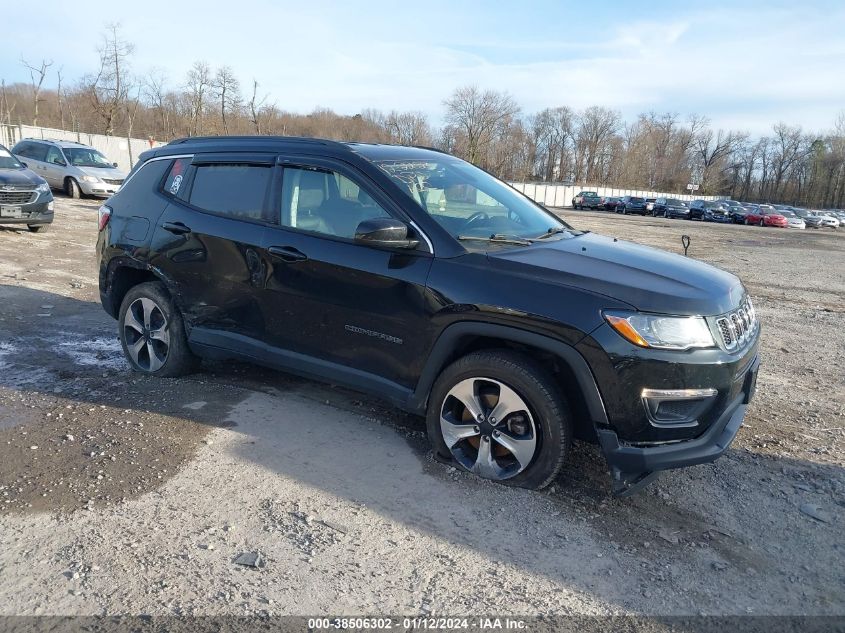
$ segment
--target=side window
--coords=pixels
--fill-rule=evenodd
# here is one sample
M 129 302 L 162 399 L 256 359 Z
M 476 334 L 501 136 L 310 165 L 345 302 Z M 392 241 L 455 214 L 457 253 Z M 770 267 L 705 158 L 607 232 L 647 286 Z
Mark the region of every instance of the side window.
M 200 209 L 231 216 L 237 218 L 262 221 L 267 220 L 265 201 L 272 178 L 272 167 L 241 164 L 214 164 L 197 166 L 190 194 L 190 204 Z
M 30 158 L 31 156 L 30 152 L 31 144 L 26 142 L 21 142 L 14 146 L 12 150 L 13 154 L 22 158 Z
M 61 152 L 58 148 L 54 146 L 50 146 L 47 152 L 46 157 L 46 162 L 56 165 L 62 165 L 67 164 Z
M 28 149 L 28 156 L 29 158 L 43 162 L 45 161 L 48 148 L 48 146 L 42 143 L 31 143 Z
M 360 222 L 368 219 L 389 217 L 388 213 L 362 188 L 354 181 L 339 173 L 326 170 L 299 168 L 285 168 L 283 172 L 281 211 L 282 225 L 303 230 L 352 239 Z
M 191 162 L 191 158 L 180 158 L 173 161 L 172 165 L 164 182 L 163 187 L 164 192 L 174 196 L 178 195 L 185 176 L 186 171 Z

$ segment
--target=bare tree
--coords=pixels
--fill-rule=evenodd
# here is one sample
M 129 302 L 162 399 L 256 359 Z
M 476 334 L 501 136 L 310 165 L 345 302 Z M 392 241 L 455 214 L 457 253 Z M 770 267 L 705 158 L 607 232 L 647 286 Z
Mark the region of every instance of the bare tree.
M 482 92 L 475 86 L 467 86 L 456 90 L 450 98 L 443 102 L 447 109 L 445 120 L 463 135 L 465 143 L 464 156 L 472 163 L 482 163 L 487 149 L 493 138 L 497 125 L 519 114 L 520 108 L 509 94 L 490 90 Z
M 258 89 L 259 83 L 253 78 L 253 88 L 251 98 L 249 102 L 249 109 L 251 118 L 250 121 L 252 124 L 255 134 L 259 135 L 262 133 L 260 116 L 268 95 L 266 95 L 258 99 Z
M 227 113 L 236 109 L 240 103 L 240 84 L 231 67 L 227 66 L 223 66 L 217 70 L 212 85 L 220 105 L 220 113 L 222 126 L 224 134 L 229 134 L 229 129 L 227 119 Z
M 57 107 L 59 113 L 60 125 L 60 129 L 65 129 L 65 116 L 63 102 L 63 67 L 60 67 L 57 71 L 57 89 L 56 91 Z
M 134 50 L 134 46 L 122 38 L 119 24 L 113 23 L 107 27 L 102 44 L 98 50 L 100 59 L 98 72 L 89 82 L 89 93 L 94 109 L 101 118 L 103 133 L 108 136 L 113 135 L 118 117 L 123 109 L 131 89 L 131 82 L 129 72 L 129 60 Z
M 430 145 L 432 136 L 431 130 L 426 116 L 419 112 L 400 112 L 392 111 L 385 117 L 383 124 L 388 133 L 390 142 L 408 146 L 421 145 Z
M 203 118 L 206 105 L 206 99 L 211 86 L 211 80 L 210 69 L 207 63 L 200 61 L 196 61 L 188 72 L 186 88 L 190 105 L 190 116 L 191 122 L 190 135 L 200 135 L 203 130 Z
M 30 77 L 32 91 L 33 109 L 32 126 L 38 126 L 38 120 L 39 104 L 42 100 L 40 96 L 43 83 L 47 74 L 48 70 L 54 61 L 47 61 L 42 59 L 40 65 L 35 65 L 21 58 L 21 64 L 28 69 Z
M 0 82 L 0 114 L 3 118 L 0 122 L 4 122 L 9 125 L 11 125 L 11 115 L 13 107 L 10 107 L 10 103 L 7 94 L 5 79 Z

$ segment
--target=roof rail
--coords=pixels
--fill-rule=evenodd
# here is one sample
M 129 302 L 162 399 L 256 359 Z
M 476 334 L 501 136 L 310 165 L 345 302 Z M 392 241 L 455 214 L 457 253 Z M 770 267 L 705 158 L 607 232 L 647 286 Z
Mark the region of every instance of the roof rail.
M 347 147 L 344 143 L 336 141 L 325 139 L 305 137 L 283 136 L 250 135 L 242 136 L 219 135 L 221 136 L 205 136 L 183 137 L 177 138 L 169 142 L 168 145 L 177 145 L 191 143 L 245 142 L 272 143 L 276 143 L 283 142 L 288 143 L 313 144 L 330 146 Z

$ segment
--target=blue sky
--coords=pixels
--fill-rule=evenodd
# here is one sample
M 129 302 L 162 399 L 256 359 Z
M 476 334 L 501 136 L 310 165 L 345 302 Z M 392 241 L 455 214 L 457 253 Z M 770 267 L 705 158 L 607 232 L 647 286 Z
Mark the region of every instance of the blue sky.
M 350 115 L 368 107 L 423 111 L 439 122 L 443 112 L 442 102 L 456 87 L 469 84 L 511 92 L 527 114 L 549 106 L 568 105 L 577 109 L 596 104 L 617 108 L 627 117 L 649 110 L 705 114 L 718 126 L 765 134 L 774 122 L 783 121 L 815 131 L 829 129 L 845 104 L 845 2 L 579 2 L 379 1 L 348 2 L 248 0 L 104 2 L 42 0 L 35 4 L 3 3 L 5 29 L 0 44 L 0 76 L 8 83 L 29 78 L 18 59 L 53 59 L 70 79 L 95 69 L 100 32 L 107 22 L 121 22 L 125 36 L 136 45 L 132 69 L 141 75 L 156 67 L 168 73 L 172 86 L 180 85 L 194 60 L 233 67 L 245 88 L 255 77 L 279 108 L 305 113 L 321 105 Z M 54 72 L 47 83 L 55 85 Z

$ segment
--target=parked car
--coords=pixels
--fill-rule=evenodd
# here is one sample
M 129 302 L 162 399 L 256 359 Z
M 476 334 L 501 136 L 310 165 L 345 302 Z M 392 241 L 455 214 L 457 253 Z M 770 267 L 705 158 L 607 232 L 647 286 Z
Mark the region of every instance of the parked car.
M 687 218 L 689 214 L 689 208 L 686 203 L 678 199 L 661 197 L 656 199 L 652 213 L 655 216 L 662 216 L 668 219 L 679 218 Z
M 0 224 L 25 224 L 32 233 L 44 230 L 54 220 L 54 205 L 52 193 L 46 181 L 16 159 L 5 146 L 0 145 Z
M 745 206 L 740 202 L 735 200 L 725 199 L 719 201 L 727 211 L 731 221 L 735 223 L 743 223 L 747 210 Z
M 710 210 L 717 209 L 724 210 L 719 201 L 705 200 L 699 199 L 690 203 L 690 211 L 688 219 L 693 220 L 705 220 L 705 213 L 709 208 Z
M 807 227 L 803 219 L 796 214 L 794 211 L 784 210 L 779 213 L 786 218 L 787 224 L 787 228 L 804 229 Z
M 756 224 L 760 226 L 767 226 L 783 228 L 787 228 L 787 221 L 785 216 L 771 205 L 759 205 L 758 209 L 754 212 L 747 214 L 745 220 L 745 225 Z
M 703 221 L 707 222 L 732 223 L 733 221 L 726 206 L 724 205 L 722 201 L 708 201 L 704 206 Z
M 482 170 L 441 152 L 417 148 L 277 137 L 210 137 L 179 140 L 144 153 L 122 188 L 99 211 L 97 254 L 102 307 L 114 318 L 125 355 L 134 371 L 153 376 L 177 376 L 194 370 L 198 357 L 246 360 L 374 394 L 426 419 L 429 440 L 438 457 L 485 478 L 530 488 L 547 486 L 567 460 L 573 436 L 596 440 L 607 459 L 617 494 L 632 493 L 665 469 L 711 461 L 726 451 L 741 424 L 756 384 L 760 327 L 747 292 L 737 276 L 690 258 L 578 230 Z
M 657 198 L 653 198 L 649 197 L 645 199 L 646 205 L 646 211 L 650 213 L 653 212 L 654 206 Z
M 117 168 L 117 163 L 110 163 L 106 157 L 96 149 L 79 143 L 67 141 L 32 139 L 25 139 L 15 145 L 12 152 L 31 169 L 44 178 L 51 188 L 64 191 L 69 197 L 78 198 L 84 195 L 103 197 L 108 197 L 117 191 L 126 177 L 126 173 Z
M 586 208 L 593 209 L 598 209 L 602 203 L 602 199 L 595 191 L 580 191 L 573 199 L 572 204 L 575 209 L 582 209 Z
M 840 224 L 838 219 L 832 215 L 824 212 L 818 212 L 821 219 L 821 227 L 826 228 L 838 228 Z
M 646 215 L 646 202 L 644 198 L 635 196 L 624 196 L 617 205 L 615 211 L 624 214 L 635 213 L 641 215 Z
M 600 208 L 601 208 L 607 211 L 615 211 L 617 206 L 620 202 L 622 198 L 616 197 L 606 196 L 608 197 L 602 197 L 601 202 Z
M 822 221 L 821 217 L 809 212 L 805 209 L 795 209 L 794 213 L 804 221 L 806 228 L 822 228 Z

